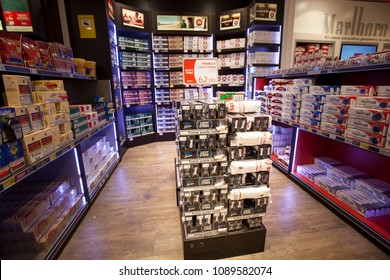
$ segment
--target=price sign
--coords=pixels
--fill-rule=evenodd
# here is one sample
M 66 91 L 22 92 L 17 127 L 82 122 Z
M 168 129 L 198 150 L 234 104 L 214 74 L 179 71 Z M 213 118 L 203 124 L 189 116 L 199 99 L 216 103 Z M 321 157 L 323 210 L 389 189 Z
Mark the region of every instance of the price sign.
M 218 84 L 218 65 L 217 58 L 199 58 L 195 59 L 183 59 L 183 70 L 184 84 L 189 85 L 197 85 L 195 84 L 204 85 Z

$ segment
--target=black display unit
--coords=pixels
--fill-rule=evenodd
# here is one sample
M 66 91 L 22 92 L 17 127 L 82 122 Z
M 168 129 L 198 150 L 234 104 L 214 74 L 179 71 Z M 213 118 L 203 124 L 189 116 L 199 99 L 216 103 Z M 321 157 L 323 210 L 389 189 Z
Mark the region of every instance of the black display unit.
M 211 85 L 202 87 L 190 85 L 185 85 L 183 81 L 183 70 L 182 59 L 186 57 L 190 58 L 199 57 L 213 57 L 213 17 L 211 13 L 194 13 L 160 12 L 156 11 L 152 13 L 151 21 L 153 60 L 154 92 L 157 129 L 156 134 L 156 141 L 174 140 L 176 128 L 175 113 L 174 102 L 184 98 L 192 99 L 199 98 L 206 94 L 212 97 L 213 93 L 213 88 Z M 170 21 L 175 23 L 170 25 L 164 23 Z M 192 20 L 193 26 L 189 25 Z
M 117 28 L 116 39 L 117 39 L 118 71 L 118 77 L 120 88 L 123 107 L 124 122 L 126 134 L 126 138 L 125 147 L 131 147 L 156 141 L 155 140 L 156 122 L 154 118 L 154 100 L 152 92 L 153 83 L 152 70 L 152 62 L 150 36 L 150 23 L 149 14 L 147 11 L 134 7 L 118 3 L 115 3 L 115 20 Z
M 239 93 L 244 97 L 245 89 L 245 82 L 247 54 L 246 49 L 247 51 L 246 33 L 248 21 L 248 12 L 247 8 L 243 8 L 220 12 L 215 14 L 215 55 L 218 59 L 220 67 L 219 74 L 219 81 L 216 87 L 216 95 L 222 98 L 227 94 L 226 98 L 230 98 L 235 93 Z

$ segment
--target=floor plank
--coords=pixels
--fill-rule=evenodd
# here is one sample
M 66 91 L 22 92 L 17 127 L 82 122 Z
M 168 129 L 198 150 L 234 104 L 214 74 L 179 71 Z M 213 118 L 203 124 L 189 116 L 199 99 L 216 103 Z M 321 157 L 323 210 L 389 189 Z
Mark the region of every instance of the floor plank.
M 176 204 L 174 163 L 175 151 L 175 142 L 158 142 L 129 149 L 76 231 L 58 258 L 64 260 L 144 260 L 148 259 L 167 260 L 178 260 L 183 259 L 179 213 Z M 390 259 L 388 255 L 379 249 L 363 236 L 274 168 L 272 172 L 270 182 L 273 203 L 268 207 L 267 214 L 263 221 L 267 228 L 265 252 L 235 257 L 229 259 L 266 259 L 271 260 L 318 259 L 322 260 L 331 259 L 349 260 L 360 259 Z

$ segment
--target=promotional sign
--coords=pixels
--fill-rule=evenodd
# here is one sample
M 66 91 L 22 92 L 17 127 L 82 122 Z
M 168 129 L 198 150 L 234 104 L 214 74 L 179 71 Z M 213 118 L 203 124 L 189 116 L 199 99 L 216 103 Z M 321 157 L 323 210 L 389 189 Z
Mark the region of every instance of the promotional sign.
M 2 7 L 6 30 L 12 32 L 32 32 L 33 30 L 29 8 L 27 0 L 1 0 L 1 5 Z
M 114 6 L 112 0 L 108 0 L 107 3 L 107 7 L 109 16 L 114 20 L 115 20 L 114 15 Z
M 124 26 L 134 27 L 136 28 L 143 29 L 145 28 L 144 24 L 144 14 L 140 12 L 127 9 L 122 8 L 122 22 Z
M 169 30 L 192 31 L 207 31 L 208 27 L 207 16 L 189 16 L 169 15 L 157 15 L 157 30 Z
M 220 30 L 225 30 L 236 29 L 240 29 L 241 15 L 240 13 L 235 13 L 233 14 L 229 14 L 220 16 Z
M 78 15 L 78 22 L 79 26 L 80 38 L 87 39 L 96 38 L 96 32 L 94 20 L 94 16 L 92 15 Z
M 218 63 L 217 58 L 200 58 L 192 59 L 188 58 L 183 58 L 183 76 L 184 84 L 189 85 L 196 85 L 194 84 L 203 85 L 209 85 L 218 83 Z

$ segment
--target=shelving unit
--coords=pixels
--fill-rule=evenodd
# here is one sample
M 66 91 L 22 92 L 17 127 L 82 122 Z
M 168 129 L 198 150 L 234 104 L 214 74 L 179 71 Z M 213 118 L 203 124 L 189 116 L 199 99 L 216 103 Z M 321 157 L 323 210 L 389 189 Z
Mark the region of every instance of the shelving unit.
M 41 97 L 48 113 L 41 112 L 42 123 L 34 129 L 36 134 L 43 135 L 39 140 L 43 148 L 33 151 L 40 155 L 28 164 L 27 152 L 23 152 L 26 165 L 0 181 L 1 220 L 0 227 L 0 254 L 3 259 L 52 259 L 57 257 L 65 244 L 118 164 L 119 158 L 117 136 L 117 126 L 114 117 L 107 120 L 98 119 L 98 111 L 102 113 L 102 109 L 95 111 L 96 121 L 88 128 L 87 116 L 84 120 L 84 130 L 72 135 L 69 113 L 69 104 L 95 104 L 96 100 L 95 96 L 104 97 L 106 102 L 111 102 L 111 90 L 109 81 L 80 75 L 0 64 L 0 74 L 25 76 L 33 80 L 61 80 L 67 93 L 59 92 L 57 98 Z M 110 158 L 102 152 L 98 167 L 91 168 L 91 156 L 88 161 L 83 161 L 83 156 L 89 147 L 95 145 L 100 139 L 105 139 L 106 146 L 110 152 Z M 30 131 L 25 130 L 23 137 L 31 137 Z M 48 117 L 45 130 L 44 116 Z M 64 126 L 60 129 L 66 132 L 60 132 L 59 124 Z M 22 146 L 14 148 L 22 150 Z
M 218 57 L 219 65 L 219 82 L 216 86 L 216 95 L 221 97 L 222 99 L 231 97 L 234 93 L 245 94 L 245 80 L 246 58 L 246 31 L 248 18 L 247 17 L 247 9 L 236 9 L 217 13 L 215 19 L 219 23 L 216 27 L 215 36 L 215 56 Z
M 389 217 L 378 212 L 372 217 L 363 210 L 372 208 L 360 207 L 358 203 L 353 200 L 349 200 L 339 192 L 331 190 L 298 173 L 298 166 L 312 164 L 317 157 L 329 157 L 345 165 L 350 166 L 363 173 L 388 183 L 390 179 L 386 168 L 390 163 L 390 150 L 379 144 L 370 143 L 352 138 L 322 129 L 322 126 L 315 127 L 290 118 L 272 116 L 273 124 L 293 128 L 293 133 L 291 147 L 290 165 L 282 169 L 286 175 L 328 207 L 368 237 L 381 248 L 388 252 L 390 248 L 390 221 Z M 285 73 L 280 75 L 266 76 L 266 81 L 272 78 L 312 78 L 315 85 L 387 85 L 387 79 L 390 69 L 388 64 L 379 64 L 356 67 L 351 67 L 313 70 L 308 72 Z M 280 163 L 274 161 L 275 166 L 280 167 Z
M 193 57 L 212 57 L 213 45 L 213 37 L 209 34 L 190 34 L 178 31 L 169 33 L 156 31 L 152 36 L 153 46 L 153 55 L 155 107 L 157 124 L 157 141 L 174 140 L 175 124 L 175 117 L 174 102 L 184 98 L 187 99 L 202 99 L 203 94 L 212 95 L 212 87 L 200 87 L 185 85 L 183 81 L 182 67 L 182 59 Z

